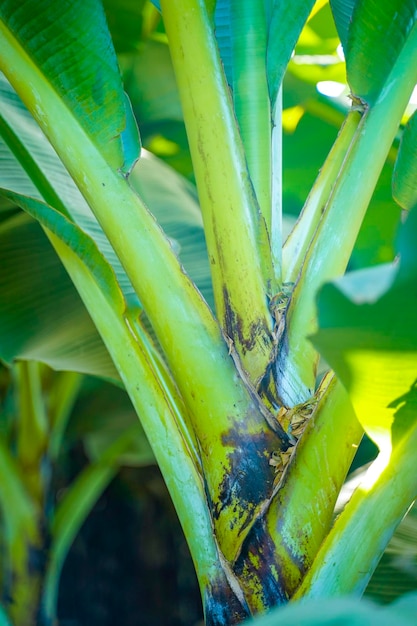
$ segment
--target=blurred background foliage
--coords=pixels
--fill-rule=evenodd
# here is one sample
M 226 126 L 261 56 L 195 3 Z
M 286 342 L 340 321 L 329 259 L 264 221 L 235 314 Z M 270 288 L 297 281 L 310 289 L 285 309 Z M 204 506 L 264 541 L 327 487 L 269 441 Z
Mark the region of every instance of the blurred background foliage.
M 60 586 L 58 612 L 62 626 L 137 626 L 142 625 L 196 626 L 202 619 L 198 587 L 189 554 L 173 508 L 150 449 L 128 399 L 105 356 L 104 346 L 93 344 L 91 366 L 81 371 L 80 386 L 69 416 L 59 454 L 52 467 L 50 497 L 58 503 L 75 478 L 98 458 L 126 428 L 136 429 L 129 446 L 118 456 L 118 473 L 98 499 L 73 544 L 63 570 Z M 211 305 L 212 297 L 203 234 L 185 128 L 163 24 L 156 8 L 147 0 L 103 0 L 126 88 L 138 122 L 144 148 L 162 161 L 162 165 L 149 155 L 136 167 L 133 180 L 179 250 L 182 260 Z M 283 193 L 284 220 L 288 231 L 299 213 L 350 106 L 342 53 L 328 2 L 319 0 L 292 56 L 284 82 L 283 101 Z M 16 416 L 16 384 L 12 363 L 15 358 L 40 360 L 59 370 L 73 362 L 61 348 L 63 323 L 78 324 L 82 336 L 94 334 L 68 279 L 43 244 L 39 244 L 38 266 L 44 269 L 38 288 L 45 283 L 45 267 L 52 282 L 62 281 L 61 304 L 71 297 L 71 311 L 65 304 L 65 318 L 57 314 L 57 303 L 50 302 L 45 292 L 46 310 L 34 312 L 32 300 L 19 308 L 32 314 L 30 336 L 17 343 L 9 340 L 13 333 L 10 318 L 0 334 L 0 392 L 1 396 L 0 435 L 12 442 Z M 395 142 L 380 179 L 352 255 L 350 270 L 393 260 L 400 209 L 392 200 L 391 181 L 397 146 Z M 414 507 L 399 527 L 368 588 L 369 595 L 385 603 L 409 590 L 417 589 L 417 511 Z M 21 243 L 21 251 L 37 252 L 33 244 L 44 237 L 36 224 L 5 203 L 0 206 L 1 222 L 12 217 L 22 220 L 14 242 L 7 233 L 8 243 L 23 242 L 23 232 L 32 246 Z M 17 282 L 25 293 L 36 278 L 25 271 L 29 263 L 34 268 L 33 257 L 24 259 L 21 272 L 11 275 L 7 259 L 7 246 L 3 246 L 0 280 L 1 288 Z M 366 440 L 361 446 L 355 462 L 356 470 L 375 456 L 375 448 Z M 45 367 L 43 391 L 46 404 L 59 374 Z M 0 307 L 0 322 L 7 318 L 4 305 Z M 95 378 L 90 373 L 99 373 L 109 379 Z M 45 351 L 45 335 L 50 339 Z M 54 311 L 51 319 L 45 312 Z

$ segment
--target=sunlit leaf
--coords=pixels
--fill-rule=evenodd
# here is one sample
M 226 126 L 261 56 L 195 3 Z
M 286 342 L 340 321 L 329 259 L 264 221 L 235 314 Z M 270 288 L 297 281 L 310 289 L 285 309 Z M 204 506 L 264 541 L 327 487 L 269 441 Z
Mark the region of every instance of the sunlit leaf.
M 417 211 L 413 211 L 402 228 L 399 247 L 401 261 L 393 281 L 392 270 L 388 270 L 387 284 L 390 288 L 375 300 L 363 301 L 363 296 L 354 296 L 347 290 L 343 293 L 344 278 L 338 283 L 326 285 L 322 290 L 318 299 L 320 330 L 312 339 L 328 363 L 333 367 L 348 391 L 359 420 L 367 433 L 382 451 L 388 452 L 399 442 L 410 427 L 414 425 L 417 418 L 417 327 L 416 322 L 417 300 L 417 257 L 415 243 L 417 235 Z
M 402 208 L 408 210 L 414 207 L 417 203 L 417 110 L 409 120 L 404 130 L 394 170 L 393 179 L 393 194 L 396 201 Z

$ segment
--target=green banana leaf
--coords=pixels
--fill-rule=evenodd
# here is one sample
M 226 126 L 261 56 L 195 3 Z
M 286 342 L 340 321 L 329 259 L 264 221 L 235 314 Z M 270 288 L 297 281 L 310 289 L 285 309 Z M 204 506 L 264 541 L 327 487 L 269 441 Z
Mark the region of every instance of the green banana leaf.
M 380 453 L 367 472 L 366 476 L 333 526 L 297 592 L 297 597 L 341 594 L 350 589 L 359 595 L 363 593 L 393 533 L 417 495 L 415 448 L 417 437 L 417 337 L 415 321 L 417 306 L 417 259 L 415 245 L 417 230 L 417 211 L 412 211 L 401 229 L 399 243 L 400 262 L 394 270 L 385 268 L 388 274 L 382 281 L 384 269 L 373 270 L 380 280 L 380 288 L 388 290 L 358 297 L 350 290 L 356 276 L 325 285 L 318 297 L 318 311 L 319 331 L 310 338 L 347 390 L 359 421 L 367 434 L 379 448 Z M 347 552 L 351 556 L 335 578 L 335 567 Z M 371 524 L 373 533 L 367 532 Z
M 130 99 L 135 116 L 138 122 L 144 147 L 173 167 L 180 173 L 192 180 L 194 176 L 181 105 L 167 42 L 165 37 L 157 33 L 143 40 L 135 53 L 119 55 L 119 62 L 122 72 L 124 85 Z
M 68 216 L 95 240 L 100 250 L 115 270 L 117 277 L 125 296 L 132 306 L 139 306 L 135 293 L 108 240 L 81 194 L 49 143 L 29 113 L 4 76 L 0 74 L 1 127 L 2 147 L 0 153 L 1 159 L 0 186 L 25 196 L 44 200 L 61 212 Z
M 408 121 L 403 133 L 393 175 L 393 196 L 397 203 L 404 209 L 408 210 L 417 205 L 417 112 L 415 112 Z
M 417 508 L 415 503 L 404 519 L 400 523 L 386 549 L 366 590 L 366 595 L 381 603 L 391 602 L 409 592 L 417 590 Z
M 0 606 L 0 626 L 11 626 L 11 624 L 6 614 Z
M 416 0 L 363 0 L 356 3 L 352 15 L 347 38 L 345 54 L 348 80 L 354 95 L 371 104 L 376 100 L 386 84 L 395 79 L 396 73 L 401 72 L 401 68 L 394 69 L 403 53 L 406 61 L 408 52 L 404 48 L 408 37 L 411 43 L 413 26 L 415 26 L 417 5 Z
M 0 237 L 4 239 L 1 249 L 0 279 L 4 294 L 0 306 L 0 355 L 8 364 L 15 358 L 28 358 L 43 361 L 56 369 L 68 369 L 118 380 L 118 376 L 97 333 L 77 294 L 45 236 L 37 224 L 22 214 L 6 220 L 9 215 L 2 211 L 2 223 Z M 4 78 L 0 84 L 0 97 L 2 101 L 3 130 L 13 128 L 13 136 L 7 135 L 8 144 L 0 140 L 0 185 L 33 198 L 51 197 L 57 207 L 67 213 L 91 235 L 116 271 L 118 280 L 128 301 L 139 310 L 140 305 L 126 276 L 106 237 L 54 152 Z M 178 238 L 181 260 L 194 278 L 208 301 L 212 304 L 212 291 L 202 223 L 194 188 L 171 169 L 146 152 L 131 176 L 132 185 L 143 193 L 147 202 L 171 237 Z M 26 151 L 23 156 L 32 162 L 31 174 L 39 191 L 19 163 L 20 151 L 23 145 Z M 44 180 L 53 180 L 54 187 L 43 185 Z
M 217 0 L 214 19 L 215 19 L 215 29 L 217 42 L 227 81 L 231 88 L 233 84 L 233 64 L 231 38 L 231 4 L 230 0 Z
M 415 502 L 396 529 L 365 591 L 365 596 L 381 604 L 389 603 L 412 591 L 417 592 L 417 507 Z M 343 510 L 355 490 L 366 476 L 366 472 L 369 467 L 368 462 L 350 475 L 340 493 L 335 511 L 337 515 Z
M 413 211 L 401 230 L 399 247 L 400 263 L 394 279 L 392 280 L 393 269 L 385 268 L 388 290 L 376 299 L 363 301 L 363 296 L 354 294 L 350 288 L 356 281 L 351 276 L 333 285 L 325 285 L 320 294 L 318 300 L 320 330 L 312 339 L 326 360 L 336 372 L 349 392 L 358 417 L 367 433 L 382 450 L 390 451 L 401 439 L 408 429 L 414 426 L 417 416 L 416 408 L 417 360 L 417 333 L 416 328 L 417 295 L 415 287 L 417 279 L 417 258 L 415 244 L 417 233 L 417 211 Z M 380 277 L 385 270 L 375 270 Z
M 358 599 L 341 598 L 313 600 L 306 600 L 273 610 L 267 615 L 245 623 L 257 626 L 313 626 L 393 626 L 413 626 L 416 620 L 417 612 L 417 594 L 410 594 L 388 607 L 383 608 L 366 601 L 358 602 Z
M 283 79 L 285 71 L 303 27 L 314 4 L 314 0 L 298 0 L 290 3 L 286 2 L 276 2 L 275 1 L 269 31 L 269 40 L 267 54 L 267 64 L 269 91 L 273 108 Z
M 0 302 L 0 358 L 9 365 L 17 358 L 41 361 L 58 370 L 72 370 L 118 381 L 119 377 L 99 335 L 71 281 L 38 223 L 21 213 L 1 224 L 0 231 L 0 289 L 2 296 Z
M 352 18 L 353 11 L 360 0 L 329 0 L 334 19 L 343 48 L 346 49 L 347 45 L 349 30 Z
M 87 134 L 114 168 L 129 172 L 139 154 L 140 146 L 138 133 L 129 103 L 122 90 L 120 74 L 114 50 L 108 43 L 108 30 L 102 3 L 98 0 L 77 0 L 66 5 L 42 0 L 35 5 L 27 2 L 18 5 L 12 0 L 6 0 L 1 6 L 1 16 L 6 23 L 13 23 L 14 36 L 25 44 L 28 53 L 38 65 L 43 67 L 50 85 L 60 94 L 68 107 L 76 112 Z M 43 17 L 43 24 L 53 24 L 53 29 L 49 30 L 50 44 L 54 43 L 56 52 L 53 56 L 49 56 L 50 48 L 43 45 L 44 31 L 39 29 L 38 15 Z M 77 41 L 77 46 L 72 46 L 73 36 Z M 91 85 L 91 90 L 85 88 L 86 83 Z M 104 113 L 106 123 L 102 123 Z

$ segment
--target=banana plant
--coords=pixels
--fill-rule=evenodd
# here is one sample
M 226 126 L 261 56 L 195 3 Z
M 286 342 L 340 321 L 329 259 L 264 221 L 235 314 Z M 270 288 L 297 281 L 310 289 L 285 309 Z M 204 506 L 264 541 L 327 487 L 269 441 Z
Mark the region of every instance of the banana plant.
M 362 594 L 393 532 L 417 495 L 416 448 L 417 336 L 415 326 L 417 265 L 415 249 L 417 189 L 416 116 L 411 117 L 403 133 L 393 178 L 393 196 L 404 212 L 412 211 L 400 229 L 397 258 L 381 266 L 344 275 L 385 162 L 396 157 L 398 134 L 417 79 L 417 0 L 332 0 L 330 4 L 344 53 L 351 102 L 334 143 L 287 239 L 283 235 L 282 125 L 286 70 L 301 33 L 326 3 L 311 1 L 162 0 L 159 4 L 187 134 L 199 204 L 189 186 L 174 175 L 180 205 L 187 201 L 200 248 L 204 233 L 210 280 L 193 266 L 178 238 L 157 216 L 155 196 L 138 173 L 148 160 L 123 82 L 101 0 L 0 2 L 0 102 L 2 229 L 17 247 L 26 234 L 26 254 L 35 240 L 59 259 L 81 300 L 76 301 L 84 326 L 77 326 L 75 314 L 66 335 L 38 339 L 40 360 L 59 369 L 63 351 L 81 371 L 111 378 L 127 392 L 168 487 L 195 564 L 207 626 L 235 624 L 293 600 Z M 13 454 L 1 444 L 2 482 L 0 494 L 9 567 L 2 575 L 4 611 L 13 625 L 55 622 L 56 592 L 53 583 L 85 510 L 82 486 L 51 514 L 46 501 L 41 469 L 50 441 L 62 441 L 64 420 L 47 419 L 42 409 L 39 365 L 33 363 L 32 333 L 21 333 L 18 347 L 11 337 L 1 355 L 23 380 L 18 445 Z M 335 520 L 335 504 L 364 432 L 381 451 L 350 501 Z M 132 435 L 128 429 L 102 461 L 106 472 Z M 157 22 L 155 8 L 140 2 L 138 29 Z M 55 550 L 40 564 L 45 523 L 52 531 Z M 20 458 L 38 468 L 22 482 L 16 465 Z M 12 301 L 1 309 L 11 328 L 19 310 Z M 166 170 L 160 170 L 151 187 L 163 190 Z M 34 302 L 28 279 L 20 297 Z M 61 301 L 57 282 L 44 291 L 51 292 Z M 71 350 L 72 335 L 85 361 Z M 44 594 L 41 577 L 45 569 L 49 586 Z M 70 513 L 74 506 L 84 509 L 74 520 Z M 319 369 L 320 353 L 328 365 Z M 105 3 L 110 22 L 112 2 Z

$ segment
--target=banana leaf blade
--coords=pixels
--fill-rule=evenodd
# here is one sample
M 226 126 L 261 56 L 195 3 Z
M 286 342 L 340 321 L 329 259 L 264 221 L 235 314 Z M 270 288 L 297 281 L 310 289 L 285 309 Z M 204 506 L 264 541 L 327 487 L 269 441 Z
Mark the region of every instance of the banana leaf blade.
M 417 0 L 361 0 L 356 5 L 352 15 L 345 51 L 347 75 L 353 94 L 371 104 L 382 91 L 401 53 L 405 43 L 415 26 L 417 18 Z
M 6 0 L 1 4 L 0 15 L 5 27 L 14 39 L 16 46 L 22 46 L 44 75 L 45 79 L 62 98 L 67 106 L 79 120 L 84 129 L 114 168 L 128 172 L 138 157 L 140 148 L 138 131 L 127 98 L 123 91 L 115 53 L 108 30 L 102 3 L 97 0 L 75 0 L 69 3 L 25 0 L 17 3 L 12 0 Z M 55 54 L 50 55 L 50 47 L 43 44 L 46 39 L 53 47 Z M 78 46 L 72 45 L 75 37 Z
M 380 449 L 389 452 L 415 423 L 417 414 L 417 327 L 415 322 L 417 307 L 417 256 L 415 248 L 415 241 L 417 234 L 417 211 L 413 211 L 401 229 L 399 248 L 401 260 L 394 279 L 390 269 L 386 284 L 390 284 L 388 290 L 372 302 L 355 301 L 345 288 L 343 292 L 337 283 L 326 285 L 318 296 L 319 318 L 319 331 L 312 340 L 348 390 L 359 420 L 367 433 Z M 338 284 L 343 286 L 344 278 Z
M 404 209 L 408 210 L 417 204 L 417 112 L 415 112 L 408 121 L 403 133 L 393 175 L 393 196 L 397 203 Z

